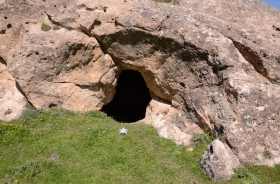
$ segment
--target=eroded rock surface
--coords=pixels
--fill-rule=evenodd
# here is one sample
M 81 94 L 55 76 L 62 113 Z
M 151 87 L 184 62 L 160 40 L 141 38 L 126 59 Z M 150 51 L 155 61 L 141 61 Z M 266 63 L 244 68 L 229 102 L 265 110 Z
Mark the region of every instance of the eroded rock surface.
M 206 173 L 212 178 L 214 182 L 220 181 L 224 181 L 230 179 L 234 174 L 234 169 L 235 169 L 241 166 L 241 165 L 237 157 L 232 152 L 228 145 L 222 143 L 220 140 L 216 139 L 208 146 L 205 152 L 202 156 L 200 162 L 200 164 L 205 173 Z
M 165 102 L 154 96 L 150 103 L 147 109 L 145 118 L 143 121 L 153 125 L 157 130 L 160 136 L 174 140 L 177 144 L 181 144 L 190 145 L 191 143 L 191 139 L 194 134 L 202 134 L 203 132 L 198 125 L 194 115 L 190 113 L 185 113 L 184 111 L 173 108 L 170 104 Z
M 6 63 L 1 57 L 0 59 L 0 105 L 1 103 L 0 112 L 0 119 L 3 120 L 8 121 L 19 117 L 22 113 L 25 108 L 26 104 L 26 101 L 23 95 L 18 87 L 18 85 L 14 79 L 8 71 L 6 67 Z
M 141 73 L 153 98 L 147 108 L 145 121 L 154 125 L 162 136 L 173 139 L 177 143 L 188 144 L 191 136 L 196 133 L 207 132 L 217 135 L 224 135 L 229 146 L 242 162 L 271 165 L 280 164 L 280 100 L 280 30 L 280 12 L 257 0 L 239 0 L 233 1 L 219 0 L 200 1 L 190 0 L 178 0 L 172 4 L 155 2 L 151 0 L 131 0 L 121 1 L 117 0 L 95 1 L 84 0 L 42 1 L 21 1 L 17 3 L 8 0 L 0 4 L 0 57 L 6 62 L 7 70 L 16 81 L 28 101 L 37 108 L 59 107 L 78 111 L 99 110 L 113 99 L 118 77 L 123 70 L 135 70 Z M 58 26 L 59 30 L 42 31 L 41 26 L 43 22 L 53 27 Z M 0 114 L 5 107 L 1 103 Z M 263 156 L 269 152 L 272 157 Z M 0 81 L 6 81 L 6 75 Z

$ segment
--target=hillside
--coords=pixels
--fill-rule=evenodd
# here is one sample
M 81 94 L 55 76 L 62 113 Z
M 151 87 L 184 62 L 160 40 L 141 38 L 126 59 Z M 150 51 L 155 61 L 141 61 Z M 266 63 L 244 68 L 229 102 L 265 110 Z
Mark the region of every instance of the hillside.
M 199 164 L 199 160 L 207 145 L 213 139 L 209 136 L 196 136 L 193 140 L 197 147 L 192 151 L 187 151 L 185 146 L 175 144 L 170 140 L 159 137 L 156 131 L 153 127 L 142 123 L 132 124 L 119 123 L 108 117 L 103 112 L 90 111 L 82 114 L 64 110 L 52 109 L 49 111 L 28 110 L 20 119 L 9 122 L 0 122 L 0 163 L 0 183 L 102 183 L 106 184 L 129 183 L 149 183 L 153 184 L 168 183 L 212 183 L 210 178 L 201 171 Z M 270 169 L 266 167 L 249 166 L 245 169 L 238 170 L 236 177 L 226 183 L 277 183 L 280 179 L 280 167 Z M 119 134 L 119 128 L 126 127 L 129 133 L 125 136 Z

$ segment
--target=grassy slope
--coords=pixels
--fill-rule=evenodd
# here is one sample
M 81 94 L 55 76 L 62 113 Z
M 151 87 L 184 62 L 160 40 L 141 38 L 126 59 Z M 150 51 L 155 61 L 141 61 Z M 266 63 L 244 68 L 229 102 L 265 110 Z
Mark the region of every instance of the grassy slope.
M 199 158 L 203 153 L 206 146 L 211 140 L 208 136 L 204 142 L 198 144 L 194 151 L 188 153 L 185 147 L 176 145 L 170 140 L 160 138 L 154 129 L 150 126 L 143 124 L 121 124 L 111 119 L 101 112 L 97 112 L 91 111 L 84 114 L 79 114 L 64 110 L 53 109 L 50 111 L 27 111 L 24 117 L 8 123 L 0 121 L 0 183 L 107 183 L 131 183 L 135 184 L 139 183 L 212 183 L 210 179 L 202 172 L 199 166 Z M 280 181 L 280 168 L 270 169 L 263 167 L 248 166 L 248 167 L 238 172 L 240 178 L 234 178 L 230 183 L 249 183 L 252 181 Z M 122 127 L 128 128 L 129 132 L 127 136 L 122 136 L 118 134 L 118 129 Z M 59 159 L 53 161 L 48 159 L 53 152 L 59 154 Z

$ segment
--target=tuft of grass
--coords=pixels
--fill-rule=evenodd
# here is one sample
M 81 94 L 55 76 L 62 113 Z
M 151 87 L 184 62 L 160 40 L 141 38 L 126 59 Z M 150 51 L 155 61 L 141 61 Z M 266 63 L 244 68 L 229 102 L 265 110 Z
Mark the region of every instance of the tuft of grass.
M 207 146 L 214 139 L 207 135 L 197 135 L 192 139 L 197 143 L 193 151 L 186 151 L 186 147 L 182 145 L 177 145 L 172 141 L 158 136 L 156 130 L 151 126 L 143 123 L 129 124 L 120 123 L 115 121 L 104 113 L 96 111 L 91 111 L 83 113 L 78 113 L 67 110 L 53 108 L 48 111 L 30 108 L 22 117 L 9 123 L 0 121 L 0 183 L 112 183 L 116 184 L 120 183 L 151 183 L 155 184 L 160 183 L 213 183 L 209 177 L 202 171 L 199 165 L 200 158 Z M 245 180 L 248 184 L 255 178 L 246 176 L 252 174 L 262 183 L 280 181 L 280 167 L 272 168 L 251 166 L 247 168 L 243 178 L 241 171 L 237 171 L 239 177 L 234 177 L 232 180 L 224 183 L 241 183 Z M 125 136 L 118 134 L 121 127 L 128 129 L 128 134 Z M 49 159 L 53 153 L 59 154 L 59 158 L 55 159 Z
M 236 170 L 235 171 L 235 178 L 238 178 L 244 180 L 242 181 L 246 181 L 243 183 L 247 183 L 247 182 L 251 184 L 262 184 L 261 180 L 254 174 L 250 173 L 248 169 L 246 167 L 244 168 L 240 168 Z
M 207 134 L 195 134 L 191 139 L 191 140 L 194 145 L 201 144 L 207 144 L 211 143 L 214 139 L 215 138 L 211 135 Z
M 60 27 L 56 25 L 51 28 L 54 30 L 59 30 L 60 28 Z
M 48 24 L 42 23 L 41 28 L 42 31 L 49 31 L 51 28 Z
M 84 116 L 88 117 L 105 119 L 108 118 L 107 114 L 103 112 L 97 111 L 88 111 L 84 113 Z

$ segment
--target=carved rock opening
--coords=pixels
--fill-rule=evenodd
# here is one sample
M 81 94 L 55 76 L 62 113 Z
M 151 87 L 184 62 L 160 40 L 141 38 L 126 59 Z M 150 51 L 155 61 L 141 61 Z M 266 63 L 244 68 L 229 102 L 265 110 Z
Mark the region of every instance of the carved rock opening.
M 117 121 L 129 123 L 135 122 L 145 118 L 146 109 L 151 99 L 150 93 L 142 76 L 138 71 L 130 70 L 125 70 L 121 72 L 121 73 L 118 79 L 118 83 L 116 88 L 116 92 L 112 101 L 103 107 L 102 111 L 106 113 Z

